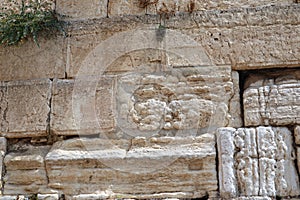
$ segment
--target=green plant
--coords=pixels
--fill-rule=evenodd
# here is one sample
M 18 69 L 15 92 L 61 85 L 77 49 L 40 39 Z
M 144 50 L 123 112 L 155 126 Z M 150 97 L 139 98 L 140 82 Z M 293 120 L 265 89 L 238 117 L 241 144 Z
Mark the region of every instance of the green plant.
M 40 0 L 19 0 L 18 2 L 14 0 L 8 0 L 8 3 L 1 8 L 0 17 L 0 44 L 9 45 L 16 45 L 22 43 L 26 38 L 32 37 L 35 43 L 39 46 L 38 40 L 38 36 L 41 31 L 47 31 L 47 33 L 52 32 L 56 30 L 60 30 L 64 33 L 61 22 L 59 22 L 51 5 L 51 2 Z

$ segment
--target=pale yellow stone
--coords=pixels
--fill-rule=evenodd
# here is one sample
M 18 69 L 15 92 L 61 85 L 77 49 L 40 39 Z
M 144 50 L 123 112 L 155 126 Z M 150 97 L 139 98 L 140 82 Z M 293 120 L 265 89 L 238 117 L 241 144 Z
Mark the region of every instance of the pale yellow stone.
M 107 16 L 107 6 L 108 0 L 84 0 L 86 1 L 78 0 L 57 0 L 56 3 L 56 12 L 61 15 L 63 15 L 66 19 L 73 20 L 78 20 L 89 19 L 105 17 Z

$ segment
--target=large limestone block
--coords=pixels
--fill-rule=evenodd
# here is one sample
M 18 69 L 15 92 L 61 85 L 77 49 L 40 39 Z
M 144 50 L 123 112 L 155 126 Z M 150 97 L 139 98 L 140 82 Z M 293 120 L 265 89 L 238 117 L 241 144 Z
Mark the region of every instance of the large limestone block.
M 197 137 L 177 138 L 170 137 L 156 138 L 137 138 L 129 142 L 117 140 L 91 139 L 75 139 L 67 141 L 58 142 L 52 149 L 46 157 L 46 164 L 49 180 L 49 187 L 56 189 L 67 195 L 94 194 L 96 190 L 100 194 L 110 191 L 115 194 L 133 195 L 135 194 L 146 195 L 150 198 L 154 198 L 153 193 L 159 194 L 170 193 L 180 192 L 190 194 L 185 197 L 191 198 L 204 197 L 207 193 L 216 192 L 217 186 L 215 163 L 215 158 L 216 154 L 214 136 L 210 134 L 206 134 Z M 165 198 L 170 196 L 165 194 Z M 105 147 L 101 146 L 106 143 Z
M 78 20 L 91 19 L 96 18 L 107 17 L 107 6 L 108 0 L 87 0 L 83 1 L 81 0 L 57 0 L 56 3 L 56 12 L 61 15 L 63 15 L 66 19 L 71 20 Z
M 113 110 L 114 103 L 113 102 L 113 79 L 103 77 L 98 79 L 97 88 L 94 88 L 96 92 L 88 92 L 93 88 L 92 86 L 79 83 L 73 80 L 54 80 L 51 113 L 51 130 L 58 135 L 83 135 L 90 134 L 88 135 L 98 134 L 103 131 L 111 131 L 115 129 L 115 120 Z M 87 91 L 85 93 L 80 91 Z
M 224 128 L 218 129 L 217 136 L 219 159 L 219 170 L 220 192 L 221 196 L 225 198 L 229 198 L 241 196 L 269 196 L 273 197 L 278 196 L 282 197 L 295 196 L 299 195 L 300 191 L 299 184 L 299 179 L 295 165 L 295 151 L 293 148 L 293 144 L 292 133 L 286 128 L 259 127 L 257 128 L 241 128 L 237 129 L 229 128 Z
M 91 134 L 97 134 L 104 130 L 109 131 L 120 129 L 120 133 L 136 136 L 141 136 L 159 134 L 165 135 L 175 131 L 178 134 L 184 134 L 188 135 L 215 129 L 217 127 L 228 126 L 229 124 L 235 127 L 240 127 L 241 125 L 239 96 L 236 94 L 239 90 L 237 73 L 231 71 L 229 66 L 212 67 L 189 67 L 177 69 L 172 69 L 165 72 L 140 72 L 138 71 L 123 73 L 116 76 L 97 77 L 87 78 L 81 81 L 79 79 L 71 80 L 55 80 L 52 101 L 51 128 L 55 134 L 64 135 Z
M 0 128 L 0 135 L 10 138 L 36 137 L 43 136 L 47 136 L 47 131 L 49 124 L 50 103 L 52 82 L 48 79 L 43 79 L 39 80 L 23 81 L 3 82 L 0 82 L 0 117 L 1 121 Z
M 244 92 L 243 96 L 244 108 L 244 119 L 246 127 L 247 126 L 272 125 L 277 126 L 287 125 L 300 124 L 300 105 L 299 101 L 300 97 L 300 75 L 299 70 L 294 71 L 282 75 L 278 75 L 272 78 L 272 73 L 269 78 L 266 77 L 252 76 L 247 79 L 256 81 L 251 82 Z
M 0 47 L 0 81 L 28 80 L 31 79 L 54 78 L 63 78 L 65 75 L 65 56 L 64 52 L 65 46 L 64 37 L 56 35 L 54 36 L 41 36 L 38 38 L 39 44 L 39 48 L 30 38 L 30 40 L 19 46 Z

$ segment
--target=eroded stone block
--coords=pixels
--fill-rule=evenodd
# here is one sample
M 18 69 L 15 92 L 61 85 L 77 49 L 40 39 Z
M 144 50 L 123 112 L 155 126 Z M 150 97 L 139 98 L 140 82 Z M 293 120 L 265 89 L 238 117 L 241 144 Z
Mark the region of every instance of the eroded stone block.
M 91 19 L 96 18 L 107 17 L 107 6 L 108 0 L 87 0 L 83 1 L 79 0 L 57 0 L 56 3 L 56 12 L 61 15 L 65 15 L 63 16 L 67 18 L 65 19 L 74 20 L 78 20 Z
M 294 164 L 295 158 L 295 152 L 293 148 L 293 144 L 292 133 L 286 128 L 262 127 L 256 128 L 238 128 L 240 129 L 224 128 L 218 129 L 217 138 L 218 136 L 219 164 L 219 178 L 220 184 L 226 186 L 220 187 L 221 195 L 225 198 L 237 196 L 268 196 L 272 197 L 277 196 L 286 197 L 299 195 L 300 191 L 299 184 L 299 178 Z M 231 162 L 224 162 L 225 158 Z M 235 193 L 231 191 L 239 191 L 239 193 Z M 230 182 L 225 180 L 235 180 Z M 232 188 L 232 190 L 228 190 L 227 188 Z
M 145 143 L 143 147 L 136 143 L 132 146 L 126 142 L 98 139 L 75 139 L 67 141 L 58 142 L 46 157 L 46 165 L 48 173 L 50 187 L 58 190 L 67 195 L 93 194 L 96 190 L 100 193 L 108 190 L 115 194 L 125 194 L 130 195 L 139 194 L 154 198 L 154 194 L 173 193 L 180 191 L 183 193 L 195 193 L 193 198 L 204 196 L 209 192 L 215 192 L 217 189 L 215 162 L 214 136 L 210 134 L 206 134 L 198 137 L 178 138 L 169 137 L 145 139 Z M 197 162 L 198 167 L 190 169 L 189 166 L 195 166 Z M 101 144 L 107 144 L 103 148 Z M 132 187 L 135 188 L 133 192 Z M 193 197 L 192 195 L 186 197 Z
M 5 82 L 1 82 L 0 89 L 0 105 L 1 103 L 0 114 L 1 123 L 0 126 L 0 135 L 10 138 L 37 137 L 41 136 L 45 136 L 48 134 L 47 131 L 49 124 L 48 120 L 50 111 L 50 103 L 52 82 L 48 79 L 44 79 L 40 80 L 23 81 Z
M 253 81 L 244 92 L 244 106 L 245 126 L 271 125 L 278 126 L 287 125 L 300 124 L 300 114 L 299 116 L 300 108 L 300 74 L 298 70 L 290 72 L 285 75 L 278 75 L 274 77 L 270 76 L 269 78 L 265 77 L 261 77 L 261 80 Z M 251 79 L 256 77 L 254 75 L 248 78 Z

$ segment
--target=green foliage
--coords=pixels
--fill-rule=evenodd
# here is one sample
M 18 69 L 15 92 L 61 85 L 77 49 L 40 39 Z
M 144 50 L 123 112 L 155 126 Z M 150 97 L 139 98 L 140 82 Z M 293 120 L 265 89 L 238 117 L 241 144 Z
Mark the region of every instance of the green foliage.
M 51 10 L 49 3 L 38 0 L 22 0 L 19 4 L 15 1 L 9 0 L 10 4 L 8 5 L 10 6 L 2 7 L 0 14 L 0 44 L 9 45 L 17 45 L 23 42 L 26 38 L 32 37 L 35 43 L 39 46 L 38 41 L 38 36 L 41 31 L 46 31 L 48 34 L 56 30 L 60 30 L 64 33 L 61 23 L 58 20 L 52 8 Z

